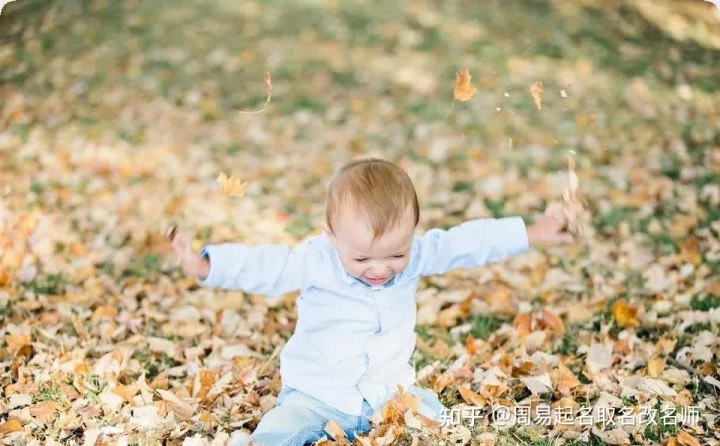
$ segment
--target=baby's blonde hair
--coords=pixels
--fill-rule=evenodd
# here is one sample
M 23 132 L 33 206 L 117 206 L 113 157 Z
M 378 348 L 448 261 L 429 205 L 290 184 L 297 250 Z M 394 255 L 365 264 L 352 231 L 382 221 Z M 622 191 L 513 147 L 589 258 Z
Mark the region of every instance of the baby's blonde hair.
M 336 217 L 341 205 L 347 201 L 358 210 L 366 214 L 369 226 L 373 231 L 373 243 L 398 224 L 408 206 L 411 202 L 414 212 L 415 226 L 419 220 L 419 206 L 415 188 L 408 174 L 399 166 L 391 162 L 376 158 L 371 158 L 351 162 L 342 167 L 330 182 L 328 189 L 326 213 L 326 221 L 329 229 L 333 230 L 332 224 Z

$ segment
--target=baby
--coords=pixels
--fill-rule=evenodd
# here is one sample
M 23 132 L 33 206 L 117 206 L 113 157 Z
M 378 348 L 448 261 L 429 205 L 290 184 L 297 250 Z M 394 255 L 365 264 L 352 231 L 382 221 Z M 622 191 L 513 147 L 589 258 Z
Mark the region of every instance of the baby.
M 295 331 L 280 355 L 282 386 L 274 408 L 264 415 L 252 435 L 253 443 L 259 445 L 302 445 L 313 442 L 325 435 L 324 428 L 329 420 L 339 423 L 351 440 L 370 429 L 369 418 L 393 397 L 399 385 L 420 399 L 419 413 L 438 422 L 444 409 L 435 392 L 415 386 L 415 371 L 409 362 L 415 346 L 416 291 L 420 277 L 444 273 L 457 268 L 472 268 L 524 253 L 533 245 L 569 242 L 573 238 L 565 232 L 562 216 L 547 215 L 527 227 L 521 217 L 471 220 L 446 230 L 432 229 L 421 235 L 414 234 L 419 218 L 419 206 L 414 186 L 406 171 L 393 163 L 378 159 L 367 159 L 348 163 L 342 168 L 329 184 L 325 227 L 322 234 L 307 239 L 294 247 L 278 245 L 255 246 L 233 243 L 206 246 L 198 253 L 192 252 L 186 236 L 173 237 L 173 249 L 185 273 L 197 277 L 201 285 L 268 295 L 276 295 L 300 289 L 297 301 L 298 319 Z

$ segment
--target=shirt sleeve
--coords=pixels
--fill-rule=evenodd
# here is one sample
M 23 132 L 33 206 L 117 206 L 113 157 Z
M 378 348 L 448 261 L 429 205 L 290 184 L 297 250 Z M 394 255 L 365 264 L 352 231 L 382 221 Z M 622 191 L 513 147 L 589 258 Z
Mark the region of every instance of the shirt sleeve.
M 207 245 L 199 252 L 210 260 L 210 270 L 208 276 L 203 280 L 198 280 L 200 285 L 231 290 L 242 290 L 252 294 L 278 295 L 302 289 L 307 280 L 308 272 L 308 267 L 311 263 L 308 258 L 311 250 L 310 244 L 306 242 L 291 248 L 283 245 L 250 246 L 240 243 L 231 243 L 212 245 Z
M 431 229 L 421 236 L 416 237 L 416 251 L 414 256 L 413 275 L 422 276 L 442 274 L 451 270 L 461 268 L 472 268 L 499 261 L 511 256 L 522 254 L 529 250 L 529 244 L 526 226 L 521 217 L 509 217 L 498 219 L 480 219 L 468 221 L 447 230 L 439 229 Z

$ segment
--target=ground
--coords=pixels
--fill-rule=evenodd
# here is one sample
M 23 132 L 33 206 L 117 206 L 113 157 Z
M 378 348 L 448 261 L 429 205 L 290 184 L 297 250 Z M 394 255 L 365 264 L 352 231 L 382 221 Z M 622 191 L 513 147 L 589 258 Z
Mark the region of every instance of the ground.
M 414 357 L 420 385 L 435 388 L 448 408 L 483 407 L 483 415 L 439 431 L 413 415 L 410 401 L 399 401 L 361 444 L 718 444 L 720 285 L 720 13 L 703 0 L 530 1 L 526 0 L 376 2 L 335 0 L 293 1 L 64 1 L 18 0 L 5 6 L 0 17 L 0 357 L 0 438 L 5 444 L 222 444 L 231 431 L 251 431 L 279 391 L 278 353 L 295 325 L 294 293 L 276 299 L 201 288 L 177 269 L 162 233 L 172 221 L 194 235 L 196 248 L 207 242 L 295 243 L 321 229 L 326 181 L 338 166 L 353 158 L 376 155 L 402 163 L 416 184 L 423 212 L 418 231 L 451 226 L 469 218 L 520 215 L 531 221 L 564 192 L 567 156 L 574 155 L 580 191 L 591 217 L 585 237 L 566 247 L 541 248 L 501 263 L 422 280 L 418 294 L 418 347 Z M 595 416 L 616 410 L 614 424 L 537 420 L 547 402 L 555 411 L 595 407 Z M 532 408 L 536 425 L 508 427 L 490 407 Z M 469 100 L 452 102 L 456 73 L 467 67 L 477 91 Z M 243 197 L 224 196 L 216 179 L 222 171 L 248 183 Z M 266 70 L 274 88 L 266 110 L 249 115 L 266 102 Z

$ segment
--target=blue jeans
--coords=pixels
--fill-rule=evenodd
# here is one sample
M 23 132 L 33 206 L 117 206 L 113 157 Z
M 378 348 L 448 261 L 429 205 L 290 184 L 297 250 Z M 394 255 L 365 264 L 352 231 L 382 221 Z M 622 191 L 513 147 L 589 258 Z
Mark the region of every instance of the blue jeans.
M 253 445 L 262 446 L 303 446 L 318 440 L 326 434 L 324 429 L 328 421 L 332 420 L 338 423 L 345 431 L 351 442 L 358 436 L 367 433 L 370 429 L 369 418 L 374 414 L 369 404 L 365 401 L 360 416 L 350 415 L 340 411 L 299 391 L 284 385 L 276 401 L 276 406 L 264 415 L 252 435 Z M 439 422 L 443 407 L 436 394 L 430 390 L 412 386 L 407 391 L 420 398 L 419 413 Z

